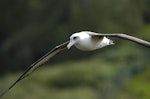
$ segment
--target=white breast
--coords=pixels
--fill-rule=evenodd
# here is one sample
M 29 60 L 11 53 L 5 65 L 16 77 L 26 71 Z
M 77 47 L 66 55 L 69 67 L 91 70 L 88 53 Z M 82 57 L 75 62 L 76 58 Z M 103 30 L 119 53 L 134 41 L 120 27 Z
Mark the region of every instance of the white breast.
M 80 39 L 78 43 L 75 44 L 76 47 L 81 50 L 85 51 L 89 51 L 98 49 L 104 47 L 108 45 L 112 45 L 110 43 L 110 39 L 109 39 L 105 37 L 102 38 L 104 39 L 100 39 L 94 40 L 89 36 L 90 37 L 82 38 Z
M 85 51 L 89 51 L 97 49 L 96 47 L 98 43 L 99 42 L 93 42 L 92 38 L 90 36 L 86 36 L 85 38 L 85 36 L 81 36 L 81 37 L 75 45 L 78 49 Z

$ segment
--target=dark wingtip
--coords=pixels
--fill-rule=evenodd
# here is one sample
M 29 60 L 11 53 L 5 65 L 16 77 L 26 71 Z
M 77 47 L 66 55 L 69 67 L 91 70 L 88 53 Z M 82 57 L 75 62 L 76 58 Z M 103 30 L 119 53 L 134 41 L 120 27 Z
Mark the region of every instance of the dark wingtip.
M 9 90 L 10 89 L 8 89 L 4 90 L 1 94 L 0 92 L 0 97 L 1 97 L 6 94 Z

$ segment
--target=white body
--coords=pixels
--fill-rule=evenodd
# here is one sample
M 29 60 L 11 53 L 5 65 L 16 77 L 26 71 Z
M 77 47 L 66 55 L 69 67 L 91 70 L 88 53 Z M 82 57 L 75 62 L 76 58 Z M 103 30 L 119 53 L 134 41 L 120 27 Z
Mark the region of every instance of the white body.
M 75 33 L 70 36 L 70 43 L 68 44 L 68 48 L 69 48 L 74 45 L 79 49 L 85 51 L 89 51 L 98 49 L 106 46 L 114 44 L 113 41 L 105 37 L 101 37 L 96 33 L 87 31 L 82 31 L 84 32 Z M 99 38 L 95 36 L 99 36 L 100 38 Z M 97 38 L 92 37 L 94 36 Z

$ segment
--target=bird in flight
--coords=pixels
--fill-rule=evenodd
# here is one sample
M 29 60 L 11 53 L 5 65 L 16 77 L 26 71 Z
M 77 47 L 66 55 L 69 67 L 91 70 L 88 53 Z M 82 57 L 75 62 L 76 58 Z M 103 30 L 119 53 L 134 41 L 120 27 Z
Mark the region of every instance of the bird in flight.
M 85 51 L 91 51 L 102 48 L 103 47 L 110 45 L 114 45 L 113 41 L 107 38 L 106 36 L 113 37 L 117 37 L 123 39 L 129 40 L 134 42 L 145 46 L 150 47 L 150 42 L 145 41 L 141 39 L 135 37 L 120 33 L 119 35 L 118 33 L 112 34 L 103 34 L 87 31 L 80 31 L 82 32 L 75 33 L 70 36 L 70 40 L 55 47 L 47 53 L 42 57 L 29 66 L 21 75 L 14 83 L 1 93 L 0 92 L 0 97 L 2 97 L 4 95 L 20 81 L 31 74 L 34 71 L 39 67 L 43 65 L 46 62 L 59 53 L 66 49 L 69 49 L 74 45 L 77 49 Z

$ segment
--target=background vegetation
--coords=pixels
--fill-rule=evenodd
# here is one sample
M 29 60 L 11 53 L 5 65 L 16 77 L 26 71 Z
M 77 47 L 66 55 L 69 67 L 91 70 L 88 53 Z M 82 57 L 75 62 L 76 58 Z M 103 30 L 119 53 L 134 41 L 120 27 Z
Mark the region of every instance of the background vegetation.
M 57 45 L 69 40 L 69 37 L 72 33 L 87 30 L 103 33 L 112 33 L 121 32 L 141 38 L 150 41 L 150 1 L 148 0 L 76 0 L 62 0 L 60 1 L 52 0 L 2 0 L 0 2 L 0 67 L 1 65 L 0 74 L 0 91 L 7 88 L 11 84 L 12 84 L 23 71 L 26 68 L 33 62 Z M 150 75 L 150 51 L 149 49 L 131 42 L 122 40 L 120 39 L 112 38 L 116 44 L 114 46 L 110 46 L 96 51 L 88 52 L 79 51 L 75 48 L 70 49 L 69 51 L 65 51 L 49 61 L 49 63 L 26 79 L 21 82 L 17 85 L 8 93 L 2 98 L 7 99 L 42 99 L 40 98 L 49 99 L 149 99 L 150 83 L 149 77 Z

